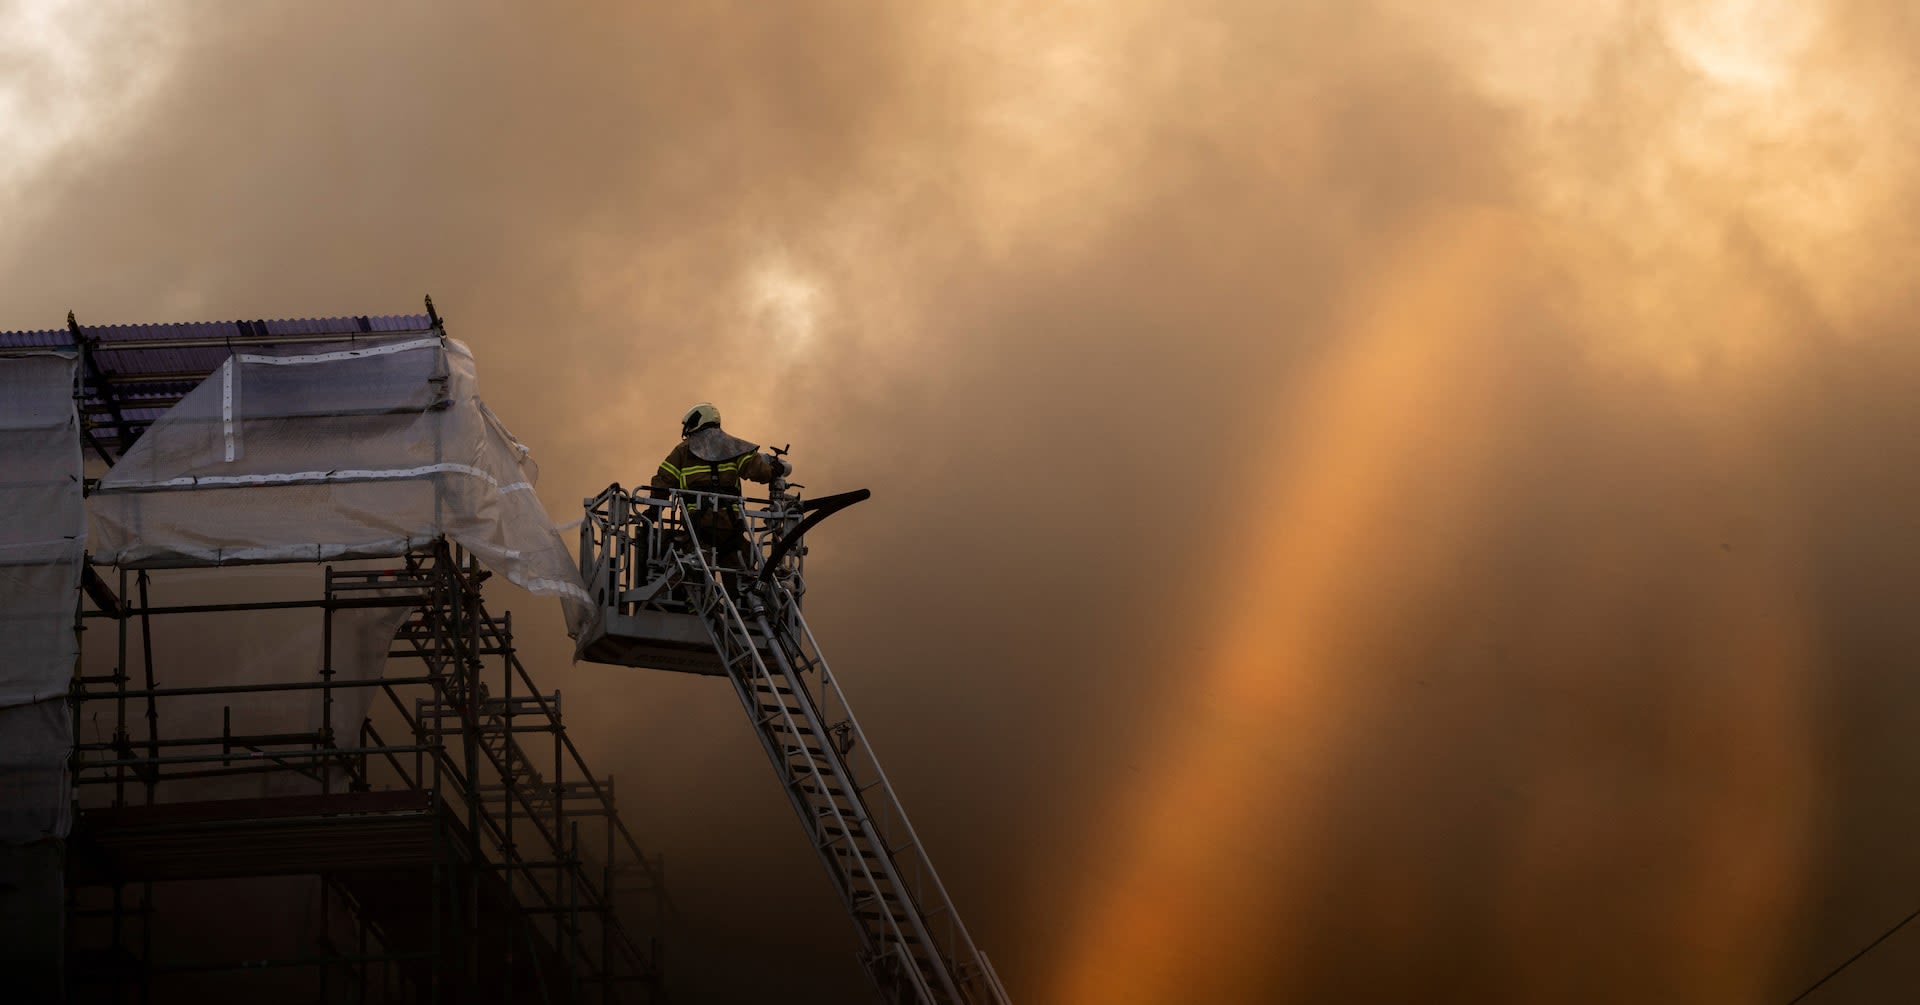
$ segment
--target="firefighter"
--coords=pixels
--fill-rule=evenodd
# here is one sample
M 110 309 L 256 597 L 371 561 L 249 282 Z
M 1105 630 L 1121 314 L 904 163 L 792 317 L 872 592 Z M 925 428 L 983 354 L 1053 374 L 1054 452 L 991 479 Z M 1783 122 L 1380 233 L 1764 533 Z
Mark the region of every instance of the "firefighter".
M 713 404 L 702 402 L 689 409 L 682 419 L 681 441 L 661 463 L 650 484 L 654 489 L 682 489 L 722 496 L 688 494 L 685 498 L 695 533 L 702 547 L 712 550 L 721 568 L 746 571 L 747 544 L 744 519 L 738 501 L 742 478 L 767 484 L 792 472 L 791 465 L 777 456 L 759 454 L 757 445 L 732 436 L 722 429 L 720 413 Z M 731 587 L 735 576 L 726 575 L 725 579 Z

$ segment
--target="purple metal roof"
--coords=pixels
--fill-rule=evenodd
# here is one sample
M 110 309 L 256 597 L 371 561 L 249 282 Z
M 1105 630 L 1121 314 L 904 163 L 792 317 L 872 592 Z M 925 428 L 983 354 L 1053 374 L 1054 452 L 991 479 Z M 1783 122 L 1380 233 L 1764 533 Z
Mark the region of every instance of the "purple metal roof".
M 238 321 L 96 325 L 80 325 L 81 331 L 86 337 L 102 342 L 170 341 L 186 339 L 219 339 L 253 343 L 276 336 L 293 336 L 335 334 L 351 337 L 372 333 L 387 333 L 429 330 L 432 322 L 427 314 L 412 315 L 356 316 Z M 70 346 L 74 343 L 67 328 L 40 330 L 0 331 L 0 348 L 44 348 Z
M 67 329 L 58 329 L 31 331 L 0 331 L 0 348 L 42 348 L 72 346 L 72 341 Z
M 88 343 L 89 372 L 84 375 L 84 394 L 79 406 L 96 446 L 112 446 L 121 451 L 170 406 L 222 365 L 237 346 L 308 342 L 351 342 L 361 338 L 387 339 L 399 333 L 432 331 L 433 321 L 429 315 L 421 314 L 151 324 L 79 325 L 79 333 Z M 0 348 L 64 348 L 76 345 L 68 328 L 42 330 L 0 332 Z

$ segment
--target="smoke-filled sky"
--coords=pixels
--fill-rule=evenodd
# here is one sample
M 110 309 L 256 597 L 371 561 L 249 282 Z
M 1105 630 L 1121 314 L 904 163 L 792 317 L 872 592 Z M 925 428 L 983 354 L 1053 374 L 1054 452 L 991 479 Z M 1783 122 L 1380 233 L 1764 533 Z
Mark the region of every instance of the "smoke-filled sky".
M 1920 9 L 1902 0 L 1520 0 L 649 5 L 0 3 L 0 329 L 94 323 L 413 312 L 426 292 L 478 356 L 483 394 L 541 461 L 541 494 L 558 522 L 607 482 L 645 479 L 692 401 L 715 400 L 738 435 L 793 446 L 800 479 L 818 492 L 870 486 L 875 499 L 825 526 L 813 544 L 810 617 L 971 928 L 1020 1002 L 1347 1001 L 1785 1001 L 1920 904 L 1915 585 L 1920 576 L 1920 350 L 1911 319 L 1920 305 Z M 576 664 L 549 603 L 503 593 L 520 614 L 523 652 L 545 685 L 563 689 L 586 756 L 616 776 L 631 826 L 664 857 L 684 926 L 668 949 L 687 1000 L 842 999 L 860 992 L 853 937 L 721 681 Z M 1920 988 L 1920 929 L 1903 930 L 1808 1001 L 1886 1001 Z

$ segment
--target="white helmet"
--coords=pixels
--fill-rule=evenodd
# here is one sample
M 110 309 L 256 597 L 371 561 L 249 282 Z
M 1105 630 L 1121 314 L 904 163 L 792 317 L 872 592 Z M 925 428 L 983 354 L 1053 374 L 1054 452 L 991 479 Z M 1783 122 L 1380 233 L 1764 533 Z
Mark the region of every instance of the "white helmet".
M 682 436 L 688 436 L 703 428 L 720 425 L 721 417 L 716 407 L 709 403 L 702 402 L 689 409 L 682 418 Z

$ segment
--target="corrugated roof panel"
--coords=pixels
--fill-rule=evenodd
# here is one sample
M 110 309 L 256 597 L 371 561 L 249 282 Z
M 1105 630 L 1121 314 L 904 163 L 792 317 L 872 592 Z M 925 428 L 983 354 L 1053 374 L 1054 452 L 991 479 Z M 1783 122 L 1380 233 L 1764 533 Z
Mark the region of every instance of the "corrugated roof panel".
M 0 348 L 31 348 L 72 346 L 72 341 L 66 329 L 57 329 L 26 331 L 8 331 L 0 332 Z
M 428 315 L 393 315 L 368 317 L 373 330 L 382 332 L 426 330 L 432 327 L 432 320 Z
M 81 325 L 83 335 L 104 342 L 164 341 L 186 339 L 238 339 L 268 335 L 311 335 L 340 334 L 348 339 L 367 334 L 406 331 L 424 331 L 431 328 L 431 319 L 425 314 L 408 315 L 377 315 L 257 320 Z M 41 330 L 0 331 L 0 347 L 50 347 L 70 345 L 71 339 L 65 327 Z
M 189 372 L 208 373 L 222 365 L 232 351 L 226 346 L 201 348 L 100 348 L 93 354 L 97 365 L 105 372 L 119 374 L 133 374 Z
M 238 340 L 281 335 L 315 335 L 338 334 L 348 339 L 373 332 L 415 330 L 425 330 L 432 325 L 427 315 L 404 315 L 377 318 L 345 317 L 246 320 L 157 324 L 81 325 L 83 334 L 101 341 L 144 341 L 217 338 Z
M 129 342 L 186 339 L 223 338 L 230 337 L 233 332 L 231 324 L 222 322 L 198 322 L 192 323 L 81 325 L 82 335 L 100 342 Z

